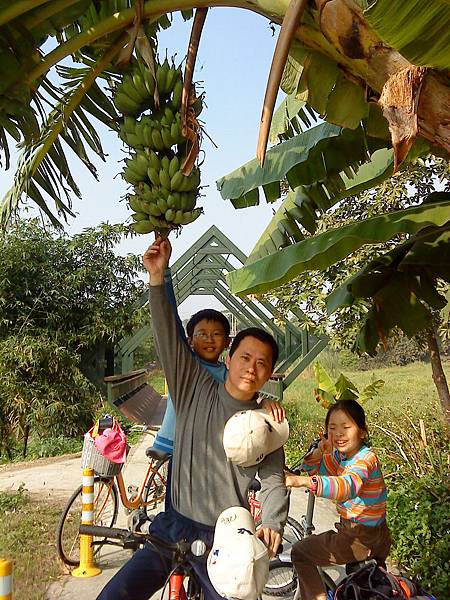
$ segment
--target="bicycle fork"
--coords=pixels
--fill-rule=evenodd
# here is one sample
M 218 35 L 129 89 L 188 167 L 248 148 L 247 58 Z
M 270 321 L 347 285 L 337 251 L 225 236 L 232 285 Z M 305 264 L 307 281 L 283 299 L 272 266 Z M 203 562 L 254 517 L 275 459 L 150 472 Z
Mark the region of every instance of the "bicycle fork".
M 183 584 L 185 577 L 185 573 L 182 571 L 176 571 L 169 577 L 169 600 L 187 600 L 187 596 Z

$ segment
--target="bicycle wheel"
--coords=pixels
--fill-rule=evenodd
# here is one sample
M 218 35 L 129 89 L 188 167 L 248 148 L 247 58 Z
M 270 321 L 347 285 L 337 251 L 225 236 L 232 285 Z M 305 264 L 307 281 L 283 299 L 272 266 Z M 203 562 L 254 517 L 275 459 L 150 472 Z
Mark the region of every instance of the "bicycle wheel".
M 148 480 L 143 493 L 143 509 L 147 516 L 151 516 L 162 510 L 164 506 L 164 501 L 165 497 L 168 472 L 169 461 L 171 457 L 168 457 L 163 460 L 158 462 Z
M 293 598 L 297 587 L 297 576 L 294 568 L 292 562 L 283 562 L 280 560 L 275 559 L 269 562 L 269 574 L 268 579 L 263 591 L 263 595 Z
M 67 504 L 62 514 L 58 525 L 57 534 L 57 548 L 58 554 L 62 561 L 69 566 L 79 566 L 79 527 L 81 522 L 82 500 L 82 486 L 79 486 L 72 495 Z M 107 479 L 96 477 L 94 481 L 94 525 L 112 527 L 116 521 L 118 510 L 118 495 L 116 486 L 113 478 Z M 94 555 L 99 552 L 101 546 L 94 546 Z M 94 538 L 95 542 L 105 538 Z
M 263 591 L 263 596 L 275 597 L 282 597 L 290 599 L 296 598 L 296 600 L 303 600 L 299 589 L 297 591 L 298 582 L 297 574 L 292 562 L 283 562 L 279 560 L 270 561 L 269 568 L 269 575 L 267 584 Z M 333 579 L 324 570 L 318 569 L 327 593 L 332 592 L 336 589 L 336 585 Z
M 295 543 L 303 538 L 303 529 L 299 523 L 293 517 L 288 517 L 284 530 L 282 539 L 283 549 L 281 555 L 274 558 L 270 561 L 269 568 L 269 577 L 262 593 L 270 596 L 293 596 L 297 586 L 297 575 L 290 559 L 290 555 L 292 547 Z

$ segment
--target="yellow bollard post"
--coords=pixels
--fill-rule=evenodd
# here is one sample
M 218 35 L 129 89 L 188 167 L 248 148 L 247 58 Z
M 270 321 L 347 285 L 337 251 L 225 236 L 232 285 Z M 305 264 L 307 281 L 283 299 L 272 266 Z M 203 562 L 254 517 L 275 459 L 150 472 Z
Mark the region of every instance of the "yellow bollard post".
M 0 559 L 0 600 L 12 600 L 12 564 L 10 560 L 4 559 Z
M 169 392 L 168 387 L 167 381 L 165 378 L 164 383 L 164 396 L 166 396 L 167 397 Z
M 101 573 L 101 569 L 96 566 L 93 559 L 93 548 L 92 546 L 93 536 L 89 535 L 80 535 L 80 565 L 72 571 L 72 576 L 82 578 L 92 577 Z M 94 472 L 92 468 L 84 468 L 82 479 L 82 514 L 81 523 L 87 525 L 92 525 L 94 520 Z

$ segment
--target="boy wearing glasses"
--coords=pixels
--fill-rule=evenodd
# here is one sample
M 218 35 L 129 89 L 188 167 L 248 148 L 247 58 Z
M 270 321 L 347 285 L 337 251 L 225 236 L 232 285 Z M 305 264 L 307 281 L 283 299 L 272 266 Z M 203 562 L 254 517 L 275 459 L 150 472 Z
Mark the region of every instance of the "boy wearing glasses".
M 179 322 L 180 332 L 199 362 L 214 378 L 223 383 L 226 377 L 227 371 L 225 364 L 218 359 L 229 344 L 230 325 L 228 319 L 221 313 L 213 309 L 204 309 L 194 314 L 186 325 L 187 339 L 182 330 L 181 322 Z M 173 455 L 173 443 L 175 432 L 176 418 L 173 403 L 169 393 L 166 409 L 161 427 L 154 441 L 153 448 Z M 170 271 L 166 270 L 165 277 L 165 286 L 176 316 L 176 306 L 170 279 Z

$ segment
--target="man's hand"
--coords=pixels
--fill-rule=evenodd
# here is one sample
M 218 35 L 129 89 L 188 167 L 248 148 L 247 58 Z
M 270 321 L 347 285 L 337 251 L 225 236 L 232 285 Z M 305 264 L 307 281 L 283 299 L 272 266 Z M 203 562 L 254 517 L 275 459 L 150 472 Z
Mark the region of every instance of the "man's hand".
M 145 269 L 149 272 L 150 278 L 150 285 L 156 286 L 164 284 L 164 272 L 168 265 L 172 249 L 169 240 L 158 236 L 153 244 L 148 248 L 143 257 L 143 262 Z
M 266 546 L 268 550 L 269 558 L 271 558 L 275 556 L 280 545 L 282 538 L 281 534 L 269 528 L 262 527 L 256 531 L 256 536 L 263 541 Z
M 270 412 L 272 417 L 276 422 L 280 423 L 284 420 L 286 413 L 285 409 L 280 403 L 276 401 L 272 401 L 265 399 L 262 403 L 262 408 L 268 412 Z

